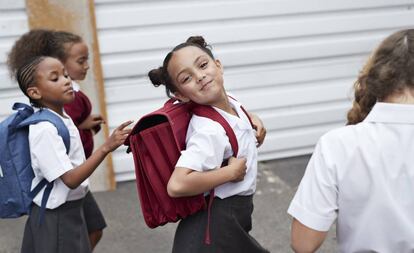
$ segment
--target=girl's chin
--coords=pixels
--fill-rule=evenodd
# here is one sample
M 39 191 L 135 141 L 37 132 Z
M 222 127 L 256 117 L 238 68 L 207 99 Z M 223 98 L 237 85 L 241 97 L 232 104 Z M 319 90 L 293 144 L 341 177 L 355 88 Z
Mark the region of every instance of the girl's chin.
M 87 74 L 86 72 L 85 74 L 83 74 L 79 77 L 78 81 L 81 81 L 85 79 Z
M 73 93 L 72 92 L 72 96 L 68 97 L 65 102 L 64 104 L 68 104 L 73 102 L 75 98 L 75 94 Z

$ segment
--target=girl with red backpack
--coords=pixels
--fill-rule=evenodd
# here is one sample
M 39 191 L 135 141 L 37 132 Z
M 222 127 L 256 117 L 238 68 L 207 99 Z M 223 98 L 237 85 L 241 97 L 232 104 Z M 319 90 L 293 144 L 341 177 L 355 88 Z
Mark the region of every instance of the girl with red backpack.
M 208 210 L 201 211 L 182 220 L 178 226 L 175 236 L 172 252 L 182 253 L 189 252 L 267 252 L 249 233 L 252 227 L 253 197 L 256 188 L 257 160 L 256 133 L 252 127 L 248 117 L 243 111 L 240 103 L 234 99 L 227 96 L 224 86 L 222 65 L 219 60 L 215 59 L 210 49 L 202 37 L 190 37 L 187 41 L 175 47 L 165 58 L 162 66 L 149 72 L 150 81 L 156 86 L 165 85 L 168 94 L 172 94 L 183 103 L 190 102 L 210 106 L 222 115 L 233 129 L 238 142 L 239 150 L 237 158 L 231 158 L 233 153 L 229 140 L 223 127 L 218 123 L 208 118 L 192 115 L 187 132 L 186 149 L 182 152 L 175 169 L 168 183 L 167 189 L 170 196 L 174 197 L 193 196 L 215 189 L 215 196 L 211 208 L 211 221 L 207 219 L 209 215 Z M 204 243 L 206 225 L 210 225 L 211 244 Z M 260 145 L 263 141 L 265 132 L 262 131 L 258 140 Z M 255 115 L 254 121 L 263 130 L 262 124 Z M 229 159 L 229 165 L 221 167 L 224 160 Z

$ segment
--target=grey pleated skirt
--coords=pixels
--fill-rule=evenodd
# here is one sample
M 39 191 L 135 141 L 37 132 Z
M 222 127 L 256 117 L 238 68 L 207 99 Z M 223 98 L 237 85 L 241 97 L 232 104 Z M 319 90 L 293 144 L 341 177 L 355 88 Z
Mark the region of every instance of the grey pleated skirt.
M 22 244 L 21 253 L 91 253 L 91 248 L 88 236 L 88 232 L 83 211 L 83 203 L 84 199 L 81 200 L 69 201 L 55 209 L 46 209 L 44 218 L 41 224 L 39 224 L 38 220 L 40 208 L 37 205 L 33 204 L 31 213 L 26 223 Z
M 265 253 L 269 252 L 260 245 L 249 233 L 252 228 L 253 197 L 251 196 L 233 196 L 225 199 L 214 198 L 211 209 L 210 232 L 211 244 L 207 246 L 204 242 L 206 232 L 207 218 L 207 210 L 201 211 L 185 219 L 181 220 L 176 230 L 172 252 L 177 253 Z

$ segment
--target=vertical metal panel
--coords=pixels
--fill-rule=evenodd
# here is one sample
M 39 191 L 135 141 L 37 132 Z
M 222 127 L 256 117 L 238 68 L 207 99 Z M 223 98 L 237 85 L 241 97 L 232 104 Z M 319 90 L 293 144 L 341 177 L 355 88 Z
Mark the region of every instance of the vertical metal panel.
M 97 38 L 94 11 L 94 0 L 69 2 L 65 0 L 44 1 L 32 0 L 26 0 L 26 12 L 28 16 L 29 27 L 32 29 L 39 28 L 62 30 L 75 33 L 81 36 L 83 40 L 89 48 L 89 60 L 90 70 L 85 80 L 80 82 L 81 89 L 88 97 L 92 105 L 93 113 L 99 114 L 106 118 L 106 109 L 104 89 L 101 64 L 99 50 L 99 44 Z M 95 191 L 115 189 L 116 182 L 115 181 L 111 153 L 105 157 L 93 174 L 89 177 L 91 190 Z M 104 143 L 109 133 L 107 125 L 103 125 L 101 130 L 94 137 L 94 144 L 97 148 Z
M 194 1 L 176 0 L 172 1 L 96 0 L 97 22 L 106 89 L 109 120 L 111 129 L 126 119 L 136 119 L 162 105 L 165 98 L 164 89 L 152 87 L 146 76 L 149 70 L 159 66 L 167 52 L 175 45 L 184 41 L 189 35 L 203 35 L 212 46 L 217 58 L 222 61 L 225 71 L 225 87 L 242 101 L 247 108 L 262 117 L 268 129 L 267 141 L 259 150 L 261 160 L 311 153 L 318 138 L 328 130 L 344 124 L 346 111 L 350 106 L 352 85 L 367 56 L 384 37 L 397 30 L 414 26 L 414 0 L 367 0 L 353 1 L 331 0 L 298 1 L 280 0 L 230 0 Z M 114 161 L 117 180 L 122 181 L 134 178 L 132 158 L 121 148 L 114 153 Z
M 13 111 L 11 108 L 14 102 L 18 101 L 25 102 L 29 102 L 20 91 L 17 84 L 11 80 L 6 65 L 7 55 L 18 36 L 28 31 L 28 25 L 27 16 L 25 10 L 25 4 L 24 0 L 1 0 L 0 11 L 0 120 L 2 120 Z

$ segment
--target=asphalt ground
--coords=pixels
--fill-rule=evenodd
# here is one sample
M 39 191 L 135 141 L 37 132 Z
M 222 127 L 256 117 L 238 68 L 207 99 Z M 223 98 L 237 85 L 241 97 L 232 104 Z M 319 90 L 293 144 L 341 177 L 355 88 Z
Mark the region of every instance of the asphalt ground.
M 261 244 L 271 252 L 293 252 L 290 247 L 290 231 L 291 217 L 285 213 L 303 175 L 309 156 L 290 158 L 259 163 L 259 170 L 257 190 L 254 199 L 253 229 L 251 233 Z M 118 183 L 116 191 L 93 193 L 105 216 L 108 226 L 104 231 L 103 237 L 94 252 L 99 253 L 158 253 L 171 252 L 172 245 L 176 224 L 168 224 L 162 227 L 151 229 L 146 226 L 142 216 L 136 191 L 135 181 Z M 26 217 L 16 219 L 0 219 L 0 253 L 19 253 Z M 326 240 L 318 252 L 336 252 L 335 227 L 332 227 Z

